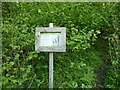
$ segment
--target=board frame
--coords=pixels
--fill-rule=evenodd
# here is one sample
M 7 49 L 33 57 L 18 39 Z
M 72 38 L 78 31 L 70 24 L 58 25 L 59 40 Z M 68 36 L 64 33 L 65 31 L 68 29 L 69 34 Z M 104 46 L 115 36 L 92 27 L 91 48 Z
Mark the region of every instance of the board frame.
M 35 37 L 36 35 L 35 44 L 35 49 L 36 51 L 47 52 L 66 52 L 66 27 L 36 27 Z M 40 38 L 39 38 L 41 34 L 42 33 L 61 33 L 61 46 L 40 46 Z

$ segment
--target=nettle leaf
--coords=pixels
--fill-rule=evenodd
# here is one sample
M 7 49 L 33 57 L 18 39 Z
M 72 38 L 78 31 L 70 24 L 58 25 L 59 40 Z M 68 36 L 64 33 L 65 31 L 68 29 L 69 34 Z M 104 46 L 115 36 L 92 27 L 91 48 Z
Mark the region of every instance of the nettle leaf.
M 19 56 L 21 55 L 17 54 L 15 56 L 16 61 L 18 58 L 19 60 Z
M 99 34 L 101 33 L 100 30 L 96 30 L 96 33 Z
M 9 63 L 11 67 L 12 66 L 14 65 L 14 62 L 11 62 Z
M 28 58 L 30 60 L 34 57 L 31 55 L 29 55 Z

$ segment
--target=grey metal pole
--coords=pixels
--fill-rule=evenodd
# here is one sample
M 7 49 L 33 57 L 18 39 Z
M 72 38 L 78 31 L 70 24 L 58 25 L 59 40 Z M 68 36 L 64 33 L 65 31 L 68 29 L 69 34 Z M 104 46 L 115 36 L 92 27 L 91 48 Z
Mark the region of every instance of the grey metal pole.
M 50 52 L 49 55 L 49 90 L 52 90 L 53 88 L 53 52 Z M 50 22 L 49 27 L 53 27 L 53 23 L 51 23 Z
M 53 53 L 49 53 L 49 88 L 52 89 L 53 87 Z

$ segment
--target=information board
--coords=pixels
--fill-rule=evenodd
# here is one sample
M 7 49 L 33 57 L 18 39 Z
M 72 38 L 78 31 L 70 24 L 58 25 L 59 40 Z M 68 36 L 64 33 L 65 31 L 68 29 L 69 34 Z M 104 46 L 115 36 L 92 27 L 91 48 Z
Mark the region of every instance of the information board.
M 60 33 L 41 33 L 40 38 L 41 38 L 40 41 L 40 46 L 60 46 Z
M 65 52 L 66 50 L 66 28 L 64 27 L 56 27 L 58 28 L 54 27 L 40 27 L 42 28 L 38 27 L 36 29 L 36 37 L 35 46 L 35 50 L 38 50 L 42 52 Z

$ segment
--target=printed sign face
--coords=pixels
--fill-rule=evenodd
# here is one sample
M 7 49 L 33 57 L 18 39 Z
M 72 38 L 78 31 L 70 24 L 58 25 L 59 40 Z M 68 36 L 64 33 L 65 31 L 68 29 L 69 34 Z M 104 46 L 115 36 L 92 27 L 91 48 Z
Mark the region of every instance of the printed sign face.
M 60 33 L 41 33 L 40 38 L 40 46 L 60 46 Z
M 35 43 L 35 50 L 38 50 L 42 52 L 65 52 L 66 50 L 66 28 L 64 27 L 57 28 L 51 27 L 46 28 L 48 27 L 43 28 L 45 27 L 41 28 L 36 28 L 36 38 L 37 36 Z

